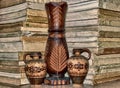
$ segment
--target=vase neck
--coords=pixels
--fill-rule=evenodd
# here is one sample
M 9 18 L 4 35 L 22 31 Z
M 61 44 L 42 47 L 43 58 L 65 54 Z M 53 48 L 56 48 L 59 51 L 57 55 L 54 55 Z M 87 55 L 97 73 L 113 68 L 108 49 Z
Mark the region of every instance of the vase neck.
M 65 24 L 65 17 L 67 9 L 67 3 L 65 2 L 48 2 L 50 3 L 46 3 L 45 5 L 48 18 L 48 21 L 49 31 L 64 31 L 65 29 L 64 30 Z
M 73 49 L 73 54 L 76 56 L 80 56 L 81 54 L 81 50 L 79 49 Z

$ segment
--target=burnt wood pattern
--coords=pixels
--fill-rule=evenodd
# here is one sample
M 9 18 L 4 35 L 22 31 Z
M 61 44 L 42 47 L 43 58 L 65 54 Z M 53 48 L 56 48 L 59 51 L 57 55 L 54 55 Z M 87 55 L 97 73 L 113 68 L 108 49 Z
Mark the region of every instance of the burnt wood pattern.
M 59 2 L 57 3 L 53 2 L 49 2 L 51 3 L 46 3 L 46 8 L 48 19 L 49 27 L 48 31 L 49 33 L 46 47 L 45 58 L 47 65 L 47 71 L 51 78 L 52 76 L 60 78 L 65 76 L 63 75 L 66 73 L 67 69 L 67 60 L 69 57 L 67 45 L 65 37 L 65 28 L 64 30 L 65 24 L 65 17 L 67 9 L 67 3 L 65 2 Z

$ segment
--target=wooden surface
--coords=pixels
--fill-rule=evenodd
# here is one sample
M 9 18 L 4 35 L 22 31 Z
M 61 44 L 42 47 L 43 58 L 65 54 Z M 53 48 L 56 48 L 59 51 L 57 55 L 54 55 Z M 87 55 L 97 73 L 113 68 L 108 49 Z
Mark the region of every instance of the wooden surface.
M 14 86 L 10 85 L 8 86 L 5 84 L 0 84 L 0 88 L 77 88 L 77 87 L 73 87 L 72 83 L 71 85 L 59 86 L 55 86 L 41 85 L 43 86 L 37 85 L 28 85 L 18 86 Z M 114 88 L 112 87 L 116 88 L 120 88 L 120 80 L 117 81 L 109 82 L 97 85 L 98 86 L 84 85 L 84 87 L 78 87 L 79 88 Z

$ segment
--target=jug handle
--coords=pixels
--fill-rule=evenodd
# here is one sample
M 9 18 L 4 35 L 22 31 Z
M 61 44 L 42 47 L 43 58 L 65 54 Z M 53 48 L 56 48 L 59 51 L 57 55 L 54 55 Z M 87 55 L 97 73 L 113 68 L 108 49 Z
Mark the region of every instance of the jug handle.
M 85 48 L 81 48 L 80 50 L 80 54 L 81 54 L 85 52 L 89 53 L 88 54 L 88 61 L 91 57 L 91 53 L 89 49 Z
M 27 61 L 26 56 L 31 54 L 29 53 L 25 54 L 24 53 L 23 60 L 26 64 Z

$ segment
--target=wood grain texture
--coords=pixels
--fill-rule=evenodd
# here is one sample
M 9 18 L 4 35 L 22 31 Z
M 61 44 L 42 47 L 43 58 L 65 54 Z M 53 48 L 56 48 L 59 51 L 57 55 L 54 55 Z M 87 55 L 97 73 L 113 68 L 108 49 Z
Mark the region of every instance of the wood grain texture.
M 1 0 L 0 3 L 0 9 L 3 8 L 4 8 L 15 5 L 22 3 L 28 0 Z
M 0 65 L 0 71 L 3 72 L 14 73 L 12 74 L 17 73 L 25 72 L 24 69 L 24 67 L 16 66 L 14 66 L 10 65 L 12 66 L 8 65 Z
M 103 54 L 105 55 L 94 55 L 94 60 L 93 65 L 95 66 L 99 66 L 113 64 L 119 64 L 120 62 L 120 55 L 118 54 L 105 54 L 107 55 Z
M 63 70 L 66 66 L 66 62 L 67 56 L 65 52 L 66 52 L 64 46 L 60 45 L 58 46 L 54 46 L 51 52 L 52 52 L 49 59 L 50 59 L 50 63 L 49 61 L 51 68 L 52 68 L 57 72 L 59 72 Z
M 39 3 L 27 2 L 23 3 L 16 5 L 5 8 L 0 9 L 0 13 L 1 11 L 0 15 L 7 14 L 20 11 L 22 10 L 29 9 L 43 10 L 45 10 L 44 5 L 46 4 L 41 3 L 43 4 Z
M 42 23 L 37 23 L 29 22 L 25 22 L 24 21 L 23 26 L 27 27 L 31 27 L 44 28 L 48 28 L 48 24 Z
M 100 36 L 98 37 L 103 38 L 120 38 L 120 32 L 108 31 L 100 31 L 99 34 Z
M 22 50 L 22 42 L 16 42 L 12 43 L 0 43 L 0 52 L 17 52 Z

